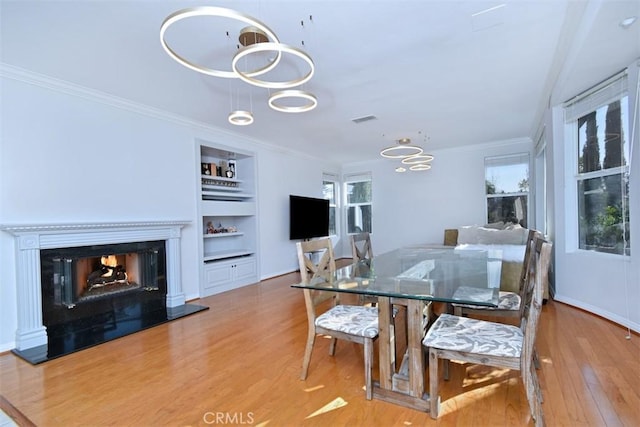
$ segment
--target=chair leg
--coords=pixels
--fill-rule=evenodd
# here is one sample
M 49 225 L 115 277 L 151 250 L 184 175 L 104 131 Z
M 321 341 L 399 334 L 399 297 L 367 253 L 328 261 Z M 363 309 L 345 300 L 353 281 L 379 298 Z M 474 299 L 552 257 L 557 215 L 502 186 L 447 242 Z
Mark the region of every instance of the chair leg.
M 303 361 L 302 371 L 300 377 L 301 380 L 305 380 L 307 376 L 309 366 L 316 336 L 315 330 L 309 330 Z
M 445 381 L 448 381 L 450 378 L 450 360 L 448 359 L 443 359 L 444 366 L 443 367 L 443 377 Z
M 524 384 L 528 401 L 530 407 L 530 411 L 534 420 L 536 427 L 544 426 L 545 423 L 541 403 L 541 394 L 535 369 L 528 369 L 528 373 L 525 373 L 526 379 Z
M 540 370 L 541 368 L 541 366 L 537 350 L 534 344 L 533 353 L 533 364 L 535 367 L 535 369 Z
M 332 356 L 334 356 L 337 342 L 337 338 L 333 337 L 332 336 L 330 343 L 329 350 L 329 354 Z
M 373 340 L 367 337 L 364 341 L 364 358 L 365 378 L 365 382 L 366 400 L 372 400 L 372 381 L 373 359 Z
M 440 404 L 438 393 L 438 366 L 439 358 L 438 360 L 437 350 L 430 348 L 429 351 L 429 379 L 430 401 L 430 415 L 432 419 L 437 419 L 439 411 L 439 402 Z
M 537 374 L 534 369 L 532 376 L 534 383 L 534 387 L 539 402 L 541 403 L 544 401 Z

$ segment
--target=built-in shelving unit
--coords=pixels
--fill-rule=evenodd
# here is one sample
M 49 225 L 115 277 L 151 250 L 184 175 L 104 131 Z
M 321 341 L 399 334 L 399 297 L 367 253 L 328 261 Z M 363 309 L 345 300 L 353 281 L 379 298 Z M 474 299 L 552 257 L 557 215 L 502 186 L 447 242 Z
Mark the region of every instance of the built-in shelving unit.
M 256 194 L 256 169 L 255 154 L 212 143 L 197 141 L 198 163 L 201 172 L 198 187 L 200 196 L 199 207 L 201 242 L 201 296 L 207 296 L 253 283 L 258 282 Z

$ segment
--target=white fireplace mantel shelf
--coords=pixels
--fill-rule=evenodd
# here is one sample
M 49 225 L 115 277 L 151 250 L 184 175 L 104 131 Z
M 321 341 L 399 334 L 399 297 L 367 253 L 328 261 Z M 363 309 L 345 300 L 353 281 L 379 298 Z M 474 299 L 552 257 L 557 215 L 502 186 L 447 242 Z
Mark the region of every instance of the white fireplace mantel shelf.
M 140 239 L 147 241 L 151 230 L 157 230 L 156 234 L 165 234 L 168 229 L 173 234 L 177 233 L 178 238 L 180 234 L 180 230 L 183 226 L 188 225 L 191 221 L 147 221 L 143 222 L 121 222 L 99 223 L 69 223 L 47 224 L 0 224 L 0 229 L 17 236 L 39 236 L 38 243 L 29 238 L 25 241 L 21 239 L 21 246 L 25 244 L 29 246 L 36 245 L 41 249 L 83 245 L 88 244 L 101 244 L 102 239 L 107 243 L 119 243 L 119 240 L 112 241 L 120 236 L 128 241 L 136 241 L 131 239 L 136 239 L 136 234 L 141 234 Z
M 42 305 L 42 292 L 40 272 L 40 249 L 46 249 L 161 240 L 166 241 L 167 307 L 177 307 L 185 304 L 185 296 L 182 290 L 181 279 L 181 251 L 180 246 L 181 228 L 192 221 L 155 221 L 88 223 L 31 224 L 1 224 L 0 229 L 15 236 L 18 321 L 18 328 L 16 332 L 16 349 L 23 350 L 47 344 L 46 329 L 43 324 Z
M 120 222 L 98 223 L 68 223 L 46 224 L 0 224 L 0 229 L 7 231 L 13 234 L 31 232 L 60 232 L 73 231 L 87 229 L 95 230 L 100 229 L 129 228 L 154 227 L 179 226 L 189 225 L 190 221 L 144 221 L 140 222 Z

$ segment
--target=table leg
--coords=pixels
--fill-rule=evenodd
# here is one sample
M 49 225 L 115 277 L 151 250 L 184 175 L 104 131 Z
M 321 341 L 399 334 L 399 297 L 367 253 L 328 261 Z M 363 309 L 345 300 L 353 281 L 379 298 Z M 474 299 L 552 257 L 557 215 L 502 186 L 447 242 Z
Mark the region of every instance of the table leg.
M 373 397 L 381 400 L 426 412 L 430 411 L 428 397 L 424 392 L 424 383 L 425 371 L 422 346 L 423 324 L 423 301 L 383 297 L 378 297 L 379 317 L 379 359 L 380 379 L 379 384 L 374 384 Z M 394 360 L 396 348 L 394 324 L 391 300 L 394 304 L 406 307 L 407 335 L 407 357 L 408 363 L 406 375 L 396 372 Z
M 423 301 L 412 299 L 408 301 L 407 312 L 407 320 L 408 324 L 407 331 L 407 346 L 409 365 L 409 391 L 411 396 L 422 398 L 425 390 L 424 379 L 425 375 L 424 356 L 422 344 L 423 332 Z
M 392 355 L 393 351 L 395 355 L 395 349 L 393 344 L 394 330 L 392 314 L 392 310 L 390 298 L 386 297 L 378 297 L 378 308 L 379 316 L 378 320 L 379 328 L 379 360 L 380 382 L 380 387 L 387 390 L 392 390 L 392 379 L 395 369 L 394 357 Z

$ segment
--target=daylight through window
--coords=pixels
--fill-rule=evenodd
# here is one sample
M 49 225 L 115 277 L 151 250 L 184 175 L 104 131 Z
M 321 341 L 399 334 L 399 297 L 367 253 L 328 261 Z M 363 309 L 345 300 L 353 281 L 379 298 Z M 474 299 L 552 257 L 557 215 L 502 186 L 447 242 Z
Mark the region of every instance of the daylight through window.
M 359 174 L 357 175 L 350 175 L 345 177 L 345 189 L 347 225 L 347 233 L 351 234 L 363 232 L 372 232 L 372 183 L 370 174 Z
M 323 198 L 328 199 L 329 201 L 329 235 L 337 235 L 338 233 L 336 221 L 337 201 L 339 200 L 338 193 L 338 184 L 336 176 L 327 174 L 323 174 Z
M 529 184 L 529 154 L 524 152 L 519 154 L 485 158 L 485 182 L 487 206 L 487 223 L 491 224 L 501 222 L 505 223 L 519 224 L 523 227 L 528 228 Z

